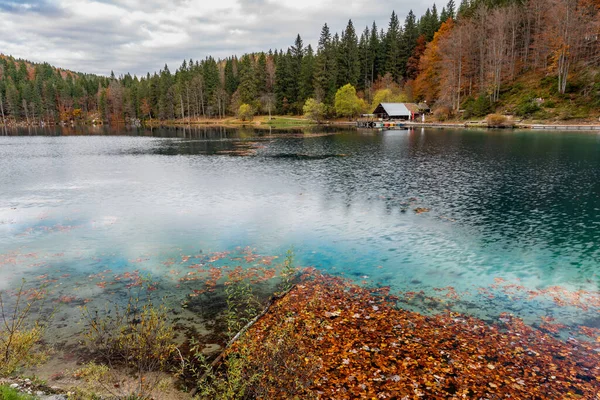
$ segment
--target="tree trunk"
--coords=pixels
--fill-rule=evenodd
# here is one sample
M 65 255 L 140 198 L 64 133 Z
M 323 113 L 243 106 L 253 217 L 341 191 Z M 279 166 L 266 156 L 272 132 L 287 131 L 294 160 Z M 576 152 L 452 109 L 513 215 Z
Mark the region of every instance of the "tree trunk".
M 6 126 L 5 114 L 4 113 L 3 100 L 1 94 L 0 95 L 0 114 L 1 112 L 3 126 Z
M 27 124 L 28 126 L 30 123 L 29 119 L 27 103 L 25 99 L 23 99 L 22 104 L 25 113 Z

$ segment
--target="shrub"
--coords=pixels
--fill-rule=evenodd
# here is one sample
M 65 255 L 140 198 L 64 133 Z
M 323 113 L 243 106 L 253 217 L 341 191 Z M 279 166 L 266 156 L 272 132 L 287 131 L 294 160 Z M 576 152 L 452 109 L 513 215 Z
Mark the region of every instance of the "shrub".
M 504 127 L 512 127 L 513 125 L 512 123 L 506 116 L 498 114 L 491 114 L 486 117 L 486 120 L 488 127 L 493 127 L 497 128 Z
M 14 373 L 17 369 L 34 365 L 44 362 L 48 354 L 39 345 L 45 331 L 46 321 L 40 317 L 45 297 L 45 292 L 44 288 L 28 290 L 24 289 L 25 282 L 24 279 L 14 297 L 14 305 L 10 306 L 6 304 L 1 291 L 0 296 L 1 327 L 0 332 L 0 377 Z
M 489 114 L 491 110 L 492 105 L 487 95 L 482 94 L 476 99 L 472 98 L 474 97 L 469 97 L 463 102 L 464 116 L 465 119 L 483 117 Z
M 326 111 L 326 106 L 321 102 L 319 102 L 312 98 L 308 98 L 303 107 L 303 111 L 305 116 L 310 119 L 318 123 L 322 121 L 325 115 Z
M 448 120 L 451 114 L 451 111 L 449 107 L 443 106 L 441 106 L 436 108 L 433 112 L 434 116 L 438 121 L 442 122 Z
M 539 111 L 540 109 L 539 105 L 535 101 L 533 97 L 526 97 L 520 101 L 517 105 L 515 110 L 515 114 L 519 116 L 524 117 L 530 116 Z
M 240 105 L 239 109 L 238 110 L 238 118 L 239 118 L 243 121 L 251 121 L 253 118 L 255 112 L 252 106 L 244 103 L 244 104 Z
M 293 318 L 287 318 L 279 321 L 272 326 L 268 333 L 260 340 L 244 335 L 231 347 L 225 350 L 222 363 L 213 367 L 205 364 L 205 372 L 197 383 L 199 399 L 277 398 L 312 398 L 307 390 L 313 383 L 312 379 L 314 372 L 318 367 L 317 363 L 307 363 L 307 351 L 303 351 L 300 338 L 309 333 L 304 331 L 298 332 L 294 326 Z M 273 374 L 278 374 L 278 370 L 282 374 L 292 374 L 294 379 L 276 379 Z M 203 359 L 203 355 L 199 355 L 199 359 Z M 285 397 L 281 397 L 282 393 L 286 393 Z
M 482 117 L 487 115 L 491 110 L 492 106 L 490 101 L 487 95 L 481 94 L 475 101 L 473 104 L 473 117 Z
M 294 266 L 294 254 L 293 247 L 287 251 L 285 260 L 282 266 L 281 277 L 282 280 L 280 284 L 280 292 L 283 293 L 290 290 L 293 287 L 292 282 L 297 273 L 297 270 Z
M 145 399 L 160 383 L 159 375 L 155 372 L 170 370 L 178 350 L 174 342 L 175 336 L 175 330 L 168 318 L 168 310 L 164 305 L 155 306 L 150 299 L 140 300 L 139 293 L 135 295 L 130 293 L 127 305 L 123 306 L 115 304 L 113 309 L 107 310 L 104 315 L 99 315 L 98 311 L 92 312 L 85 307 L 81 308 L 85 327 L 84 336 L 89 347 L 103 365 L 89 365 L 91 371 L 89 375 L 97 377 L 104 389 L 114 394 L 110 380 L 116 378 L 109 375 L 104 382 L 103 377 L 111 370 L 104 366 L 125 368 L 138 380 L 135 388 L 119 388 L 128 395 L 134 394 Z
M 251 283 L 244 280 L 229 282 L 225 288 L 227 308 L 226 315 L 226 321 L 229 338 L 232 338 L 260 312 L 261 305 L 259 299 L 254 295 Z

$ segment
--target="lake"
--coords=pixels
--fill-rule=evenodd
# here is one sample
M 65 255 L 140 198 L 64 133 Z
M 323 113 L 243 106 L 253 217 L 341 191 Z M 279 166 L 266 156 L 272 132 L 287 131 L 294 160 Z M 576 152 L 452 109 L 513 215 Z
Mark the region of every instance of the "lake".
M 57 342 L 76 335 L 80 304 L 101 309 L 108 302 L 124 298 L 126 289 L 137 287 L 141 279 L 148 279 L 157 295 L 169 299 L 174 310 L 185 304 L 185 318 L 208 321 L 213 315 L 201 299 L 219 302 L 218 291 L 229 267 L 253 268 L 260 281 L 268 282 L 268 268 L 282 262 L 288 249 L 293 248 L 295 265 L 313 267 L 370 286 L 389 286 L 403 307 L 431 314 L 449 309 L 494 321 L 506 310 L 537 327 L 543 320 L 566 324 L 575 336 L 580 325 L 599 329 L 600 291 L 600 135 L 589 133 L 420 129 L 381 131 L 340 128 L 277 131 L 210 127 L 144 130 L 93 128 L 10 131 L 11 136 L 0 136 L 0 290 L 14 290 L 25 277 L 27 289 L 45 285 L 57 305 Z M 209 291 L 205 289 L 211 271 L 218 273 Z

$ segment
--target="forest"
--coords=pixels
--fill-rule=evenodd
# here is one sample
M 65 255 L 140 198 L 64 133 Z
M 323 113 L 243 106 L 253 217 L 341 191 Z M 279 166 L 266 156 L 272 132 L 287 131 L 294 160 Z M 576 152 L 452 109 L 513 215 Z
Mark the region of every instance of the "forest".
M 299 34 L 289 48 L 220 59 L 186 60 L 173 73 L 166 64 L 159 72 L 139 77 L 130 74 L 106 77 L 63 70 L 45 63 L 37 64 L 3 55 L 0 59 L 0 122 L 36 125 L 72 122 L 99 123 L 127 123 L 154 120 L 181 120 L 190 122 L 228 116 L 262 114 L 298 115 L 316 110 L 321 118 L 352 117 L 362 112 L 370 112 L 381 101 L 427 101 L 438 120 L 483 117 L 493 111 L 525 118 L 555 119 L 597 118 L 600 113 L 600 0 L 464 0 L 458 4 L 451 0 L 440 10 L 435 4 L 419 18 L 410 10 L 402 23 L 394 11 L 385 29 L 373 24 L 357 30 L 351 19 L 342 33 L 333 33 L 326 23 L 322 28 L 317 46 L 306 45 Z M 350 105 L 336 106 L 342 94 Z

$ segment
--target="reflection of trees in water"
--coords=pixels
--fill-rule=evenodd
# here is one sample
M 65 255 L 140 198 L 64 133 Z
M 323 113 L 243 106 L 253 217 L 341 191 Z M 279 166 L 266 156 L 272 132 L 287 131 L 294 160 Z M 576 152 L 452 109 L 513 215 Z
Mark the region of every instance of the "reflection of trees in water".
M 350 159 L 333 159 L 304 166 L 310 175 L 310 168 L 318 169 L 318 176 L 321 183 L 324 204 L 374 208 L 380 208 L 390 215 L 405 210 L 410 212 L 416 206 L 431 208 L 430 217 L 451 218 L 484 246 L 492 246 L 512 254 L 533 247 L 555 259 L 573 258 L 573 268 L 585 269 L 577 264 L 600 259 L 600 248 L 589 245 L 600 240 L 597 221 L 600 204 L 600 183 L 593 177 L 598 175 L 599 156 L 595 139 L 586 135 L 574 137 L 568 134 L 507 133 L 449 130 L 425 131 L 416 130 L 407 132 L 384 132 L 373 135 L 343 135 L 319 139 L 324 151 L 350 153 Z M 417 199 L 415 206 L 404 207 L 411 197 Z M 567 253 L 574 248 L 580 249 L 572 257 Z

